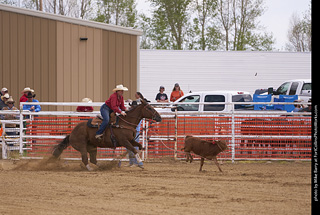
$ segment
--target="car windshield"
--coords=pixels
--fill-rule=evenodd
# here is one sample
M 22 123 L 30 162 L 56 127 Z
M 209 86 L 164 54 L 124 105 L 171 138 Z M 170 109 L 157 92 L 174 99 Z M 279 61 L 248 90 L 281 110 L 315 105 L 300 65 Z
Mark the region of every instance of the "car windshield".
M 302 90 L 311 90 L 312 88 L 312 83 L 304 83 L 303 88 L 302 86 Z
M 252 102 L 253 100 L 252 101 L 252 96 L 249 94 L 239 94 L 237 95 L 233 95 L 232 98 L 232 102 Z M 238 104 L 240 105 L 235 105 L 235 109 L 248 109 L 252 107 L 253 107 L 253 105 L 247 104 Z
M 177 106 L 177 110 L 180 111 L 198 111 L 199 105 L 195 104 L 186 104 L 188 103 L 195 102 L 199 102 L 200 98 L 200 96 L 198 95 L 191 95 L 193 96 L 188 96 L 185 98 L 179 101 L 179 105 Z M 180 103 L 184 103 L 185 104 L 180 104 Z

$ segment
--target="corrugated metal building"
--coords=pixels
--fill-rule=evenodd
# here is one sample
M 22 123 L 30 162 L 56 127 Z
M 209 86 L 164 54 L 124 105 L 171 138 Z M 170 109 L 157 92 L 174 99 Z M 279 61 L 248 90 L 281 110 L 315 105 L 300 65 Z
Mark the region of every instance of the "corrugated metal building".
M 78 102 L 85 97 L 89 97 L 96 102 L 104 101 L 111 93 L 116 84 L 122 84 L 128 87 L 130 91 L 124 94 L 124 98 L 133 98 L 138 86 L 139 76 L 139 37 L 143 31 L 128 28 L 72 18 L 4 5 L 0 5 L 0 87 L 6 87 L 17 102 L 21 96 L 21 92 L 26 86 L 34 89 L 39 101 Z M 80 40 L 80 38 L 87 38 L 87 40 Z
M 185 94 L 190 91 L 227 90 L 237 90 L 248 91 L 252 93 L 259 88 L 277 87 L 285 81 L 292 79 L 311 79 L 311 53 L 268 52 L 246 52 L 239 51 L 235 52 L 213 51 L 176 51 L 154 50 L 141 50 L 140 57 L 140 89 L 150 101 L 154 101 L 160 85 L 165 86 L 167 95 L 170 96 L 174 83 L 178 82 Z

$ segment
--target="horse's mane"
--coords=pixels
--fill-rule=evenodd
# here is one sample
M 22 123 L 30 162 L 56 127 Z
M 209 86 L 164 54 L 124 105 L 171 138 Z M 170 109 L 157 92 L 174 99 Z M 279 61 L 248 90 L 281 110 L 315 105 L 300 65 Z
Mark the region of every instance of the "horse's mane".
M 125 112 L 127 113 L 131 113 L 132 112 L 140 106 L 143 105 L 142 102 L 141 104 L 133 106 L 132 108 L 132 105 L 130 109 Z

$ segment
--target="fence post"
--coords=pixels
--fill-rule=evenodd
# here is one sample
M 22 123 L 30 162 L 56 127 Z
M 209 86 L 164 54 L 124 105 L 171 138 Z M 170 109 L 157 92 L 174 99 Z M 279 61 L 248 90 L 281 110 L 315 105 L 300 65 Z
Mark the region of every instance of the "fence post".
M 2 141 L 1 139 L 2 143 L 2 159 L 7 159 L 7 144 L 5 138 L 5 127 L 6 127 L 4 122 L 2 122 L 2 130 L 1 135 Z
M 231 142 L 232 146 L 232 163 L 234 163 L 235 157 L 235 128 L 234 113 L 234 103 L 232 103 L 232 114 L 231 112 L 232 116 L 232 138 Z
M 143 148 L 144 148 L 146 149 L 142 151 L 142 160 L 146 160 L 147 158 L 148 146 L 147 148 L 145 139 L 146 135 L 146 121 L 144 118 L 142 121 L 142 144 Z
M 174 152 L 174 160 L 177 160 L 177 149 L 178 133 L 178 116 L 177 107 L 175 110 L 175 137 Z
M 20 103 L 20 114 L 19 121 L 20 119 L 19 136 L 19 151 L 20 155 L 23 155 L 23 137 L 22 139 L 23 135 L 23 116 L 22 111 L 23 111 L 22 107 L 23 107 Z

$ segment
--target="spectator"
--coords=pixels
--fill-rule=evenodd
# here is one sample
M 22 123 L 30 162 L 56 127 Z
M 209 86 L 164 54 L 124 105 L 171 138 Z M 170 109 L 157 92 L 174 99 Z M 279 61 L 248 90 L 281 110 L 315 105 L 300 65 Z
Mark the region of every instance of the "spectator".
M 294 104 L 295 109 L 294 107 L 293 112 L 299 112 L 301 109 L 301 105 L 299 104 Z M 299 100 L 295 100 L 297 101 L 293 101 L 296 102 L 302 102 Z
M 7 106 L 6 102 L 9 98 L 10 97 L 8 93 L 7 93 L 2 96 L 1 97 L 0 105 L 0 109 L 1 111 L 4 107 L 8 107 Z
M 133 152 L 127 149 L 128 154 L 129 158 L 129 166 L 132 167 L 138 166 L 138 163 Z M 136 101 L 132 101 L 131 106 L 131 108 L 133 108 L 141 103 L 141 99 L 143 98 L 142 94 L 140 92 L 136 92 L 135 95 Z M 140 131 L 142 119 L 137 126 L 136 129 L 136 135 L 135 139 L 138 143 L 139 141 Z M 138 152 L 139 148 L 138 147 L 134 147 Z
M 3 110 L 18 110 L 14 105 L 15 101 L 13 100 L 11 96 L 10 96 L 8 100 L 6 102 L 7 106 L 2 109 Z M 2 118 L 5 120 L 14 120 L 19 119 L 19 114 L 5 114 Z M 6 124 L 6 128 L 16 128 L 16 124 Z M 6 134 L 10 136 L 11 135 L 17 135 L 17 133 L 16 131 L 12 131 L 10 132 L 6 132 Z
M 30 105 L 26 104 L 28 105 L 23 105 L 23 110 L 28 110 L 32 112 L 37 112 L 41 111 L 41 106 L 39 105 Z M 27 95 L 28 96 L 26 96 L 28 100 L 25 102 L 39 102 L 39 101 L 33 98 L 33 94 L 31 92 L 31 90 L 30 90 Z
M 184 95 L 183 91 L 181 90 L 179 85 L 180 84 L 176 83 L 175 84 L 170 97 L 170 101 L 173 102 L 175 101 Z
M 94 110 L 92 106 L 78 106 L 76 110 L 78 112 L 93 112 L 93 110 Z M 84 98 L 83 97 L 82 102 L 91 103 L 92 103 L 92 100 L 89 98 Z
M 166 93 L 164 93 L 165 89 L 164 86 L 160 86 L 159 92 L 156 96 L 156 99 L 154 99 L 158 102 L 168 102 L 168 97 Z
M 4 88 L 1 89 L 0 96 L 2 96 L 6 94 L 7 92 L 8 94 L 8 89 L 4 87 Z
M 30 87 L 28 87 L 24 88 L 24 90 L 20 93 L 24 94 L 21 96 L 19 101 L 22 102 L 26 102 L 28 100 L 27 96 L 29 92 L 32 93 L 32 91 Z
M 313 106 L 309 105 L 307 107 L 300 110 L 297 112 L 311 112 L 312 107 Z M 312 102 L 311 98 L 307 101 L 310 103 Z

